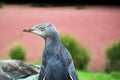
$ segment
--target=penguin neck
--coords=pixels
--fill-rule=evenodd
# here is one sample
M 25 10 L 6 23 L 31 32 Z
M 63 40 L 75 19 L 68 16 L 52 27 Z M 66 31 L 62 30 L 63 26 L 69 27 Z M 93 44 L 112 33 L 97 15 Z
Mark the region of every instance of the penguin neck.
M 61 41 L 59 36 L 58 35 L 54 35 L 54 36 L 49 37 L 45 39 L 45 47 L 51 46 L 49 47 L 51 47 L 61 44 Z

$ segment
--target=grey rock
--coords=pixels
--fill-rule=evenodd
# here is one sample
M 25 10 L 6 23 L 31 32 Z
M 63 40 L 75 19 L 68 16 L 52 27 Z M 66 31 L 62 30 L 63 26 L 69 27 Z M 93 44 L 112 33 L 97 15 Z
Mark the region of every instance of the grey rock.
M 0 63 L 0 80 L 15 80 L 25 78 L 32 75 L 39 74 L 40 68 L 41 67 L 36 67 L 29 64 L 25 62 L 16 60 L 1 60 Z

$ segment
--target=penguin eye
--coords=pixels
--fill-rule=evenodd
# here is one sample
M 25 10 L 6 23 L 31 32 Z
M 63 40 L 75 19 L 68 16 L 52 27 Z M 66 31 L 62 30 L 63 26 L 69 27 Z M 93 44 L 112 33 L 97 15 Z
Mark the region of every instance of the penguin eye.
M 40 27 L 39 30 L 44 31 L 45 29 L 46 28 Z

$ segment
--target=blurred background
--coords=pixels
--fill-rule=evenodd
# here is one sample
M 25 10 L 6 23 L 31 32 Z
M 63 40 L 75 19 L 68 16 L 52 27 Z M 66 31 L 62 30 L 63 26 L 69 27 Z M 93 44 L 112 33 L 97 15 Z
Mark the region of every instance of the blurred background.
M 120 17 L 120 10 L 119 1 L 117 0 L 63 0 L 35 0 L 17 1 L 1 0 L 0 5 L 0 55 L 0 59 L 18 59 L 26 61 L 30 63 L 41 63 L 42 53 L 44 48 L 44 44 L 45 44 L 44 40 L 38 36 L 28 33 L 24 33 L 22 30 L 25 28 L 31 27 L 37 24 L 45 22 L 49 22 L 54 24 L 61 34 L 61 39 L 63 43 L 70 51 L 74 59 L 75 65 L 78 69 L 86 70 L 94 72 L 110 72 L 111 70 L 116 71 L 120 71 Z M 110 67 L 111 63 L 113 65 L 117 65 L 117 68 L 116 66 Z

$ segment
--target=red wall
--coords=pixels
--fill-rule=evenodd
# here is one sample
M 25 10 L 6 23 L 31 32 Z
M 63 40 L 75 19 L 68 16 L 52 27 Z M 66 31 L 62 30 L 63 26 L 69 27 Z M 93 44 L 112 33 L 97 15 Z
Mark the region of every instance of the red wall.
M 35 34 L 26 33 L 22 32 L 23 29 L 29 27 L 33 26 L 39 23 L 46 22 L 50 22 L 54 24 L 60 32 L 72 35 L 73 36 L 81 43 L 87 47 L 90 50 L 92 59 L 89 66 L 89 69 L 93 71 L 98 71 L 102 70 L 105 66 L 106 61 L 105 54 L 105 48 L 110 44 L 116 40 L 120 39 L 120 8 L 114 7 L 100 7 L 96 6 L 92 7 L 86 7 L 86 9 L 77 9 L 74 7 L 68 7 L 40 8 L 29 7 L 28 5 L 5 5 L 3 9 L 0 9 L 0 40 L 0 58 L 8 58 L 8 50 L 10 45 L 14 42 L 21 42 L 26 48 L 28 53 L 27 54 L 27 61 L 30 61 L 35 62 L 42 59 L 41 58 L 41 57 L 44 46 L 44 40 L 38 36 L 34 35 Z

